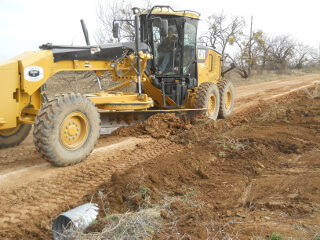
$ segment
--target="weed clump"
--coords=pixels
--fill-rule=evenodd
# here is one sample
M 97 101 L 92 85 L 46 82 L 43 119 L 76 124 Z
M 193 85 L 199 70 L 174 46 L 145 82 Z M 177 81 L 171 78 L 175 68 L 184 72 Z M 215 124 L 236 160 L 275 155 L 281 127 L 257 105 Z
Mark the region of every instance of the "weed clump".
M 116 240 L 125 239 L 133 239 L 131 240 L 140 239 L 147 239 L 151 238 L 160 226 L 160 209 L 156 208 L 151 208 L 147 209 L 142 209 L 136 212 L 128 212 L 121 214 L 109 214 L 109 215 L 88 227 L 87 233 L 83 233 L 78 231 L 74 229 L 68 231 L 65 235 L 65 240 L 76 240 L 80 239 L 85 240 L 93 240 L 112 239 Z

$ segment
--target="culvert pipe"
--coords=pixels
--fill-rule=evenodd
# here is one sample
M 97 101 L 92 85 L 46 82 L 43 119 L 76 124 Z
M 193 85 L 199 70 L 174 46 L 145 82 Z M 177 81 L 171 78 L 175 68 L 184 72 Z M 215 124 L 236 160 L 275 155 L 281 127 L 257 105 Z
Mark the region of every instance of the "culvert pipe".
M 53 234 L 53 239 L 56 240 L 64 240 L 65 238 L 64 232 L 70 228 L 73 227 L 78 230 L 82 232 L 97 218 L 99 209 L 97 204 L 92 203 L 88 203 L 83 205 L 82 205 L 61 214 L 54 220 L 52 228 Z

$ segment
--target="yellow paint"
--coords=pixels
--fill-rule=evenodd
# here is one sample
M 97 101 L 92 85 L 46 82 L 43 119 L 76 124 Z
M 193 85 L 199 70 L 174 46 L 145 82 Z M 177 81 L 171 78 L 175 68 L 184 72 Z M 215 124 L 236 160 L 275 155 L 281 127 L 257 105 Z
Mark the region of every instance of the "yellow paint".
M 147 109 L 153 107 L 153 100 L 145 94 L 140 95 L 136 93 L 115 93 L 103 92 L 99 92 L 99 93 L 92 95 L 88 96 L 91 101 L 96 105 L 96 107 L 100 109 L 121 111 L 126 110 L 136 110 Z
M 209 99 L 209 103 L 208 105 L 209 107 L 208 112 L 209 116 L 213 116 L 214 113 L 216 108 L 216 102 L 217 100 L 214 94 L 211 94 Z
M 5 124 L 7 122 L 3 119 L 5 118 L 0 118 L 0 126 Z
M 131 83 L 131 81 L 127 81 L 125 82 L 120 84 L 107 90 L 108 91 L 114 91 L 126 86 L 130 85 Z
M 22 113 L 19 119 L 19 123 L 32 124 L 33 124 L 35 119 L 35 115 L 27 114 Z
M 82 146 L 85 141 L 87 140 L 89 133 L 89 122 L 87 118 L 83 113 L 79 112 L 74 112 L 70 114 L 64 119 L 64 120 L 61 125 L 60 132 L 60 141 L 64 147 L 65 147 L 70 150 L 74 150 L 77 149 Z
M 4 129 L 0 130 L 0 134 L 3 136 L 8 136 L 12 135 L 17 132 L 18 132 L 18 131 L 21 127 L 23 125 L 18 125 L 18 126 L 14 128 Z
M 162 91 L 155 87 L 151 82 L 151 78 L 147 78 L 146 82 L 143 85 L 144 92 L 155 101 L 155 106 L 158 107 L 162 107 Z M 168 106 L 175 106 L 176 104 L 172 99 L 167 96 L 166 95 L 166 99 L 165 99 L 167 107 Z
M 213 82 L 216 84 L 221 78 L 221 55 L 210 49 L 209 50 L 204 63 L 198 63 L 198 82 L 199 86 L 202 82 Z
M 21 90 L 22 90 L 28 94 L 31 95 L 44 84 L 47 80 L 49 78 L 54 74 L 53 67 L 53 56 L 52 51 L 48 50 L 42 50 L 40 51 L 30 52 L 26 52 L 15 57 L 11 59 L 13 60 L 17 60 L 19 65 L 19 72 L 21 75 Z M 26 77 L 24 72 L 25 68 L 31 66 L 39 66 L 43 68 L 44 75 L 42 79 L 34 82 L 32 81 L 25 80 Z
M 17 90 L 20 86 L 20 81 L 18 69 L 18 62 L 11 60 L 9 61 L 1 62 L 0 65 L 0 119 L 2 119 L 0 126 L 0 129 L 8 129 L 16 127 L 18 123 L 17 120 L 20 114 L 21 109 L 19 109 L 19 103 L 18 99 L 16 99 L 18 95 L 16 94 Z
M 187 11 L 173 11 L 172 9 L 168 8 L 162 8 L 162 10 L 158 8 L 156 8 L 150 13 L 153 15 L 164 15 L 177 16 L 188 17 L 196 19 L 199 19 L 199 14 L 197 14 L 191 11 L 185 10 Z M 149 9 L 144 11 L 140 14 L 147 14 L 147 11 L 149 11 Z
M 225 104 L 225 108 L 228 109 L 230 109 L 232 103 L 233 97 L 232 98 L 232 93 L 229 89 L 226 93 L 225 100 L 224 99 Z
M 194 89 L 189 89 L 187 95 L 187 96 L 184 103 L 181 108 L 186 109 L 190 109 L 194 108 L 194 99 L 195 93 Z

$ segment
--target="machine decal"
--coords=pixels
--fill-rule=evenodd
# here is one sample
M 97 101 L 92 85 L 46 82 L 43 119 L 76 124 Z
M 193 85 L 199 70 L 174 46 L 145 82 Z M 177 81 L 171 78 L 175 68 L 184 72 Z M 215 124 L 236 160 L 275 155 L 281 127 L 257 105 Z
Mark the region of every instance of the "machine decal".
M 197 62 L 200 63 L 205 63 L 206 60 L 208 55 L 209 51 L 208 49 L 199 49 L 198 47 L 197 52 Z
M 42 79 L 43 79 L 44 75 L 44 71 L 42 67 L 38 66 L 30 66 L 24 69 L 24 76 L 25 80 L 33 82 L 36 82 Z
M 204 60 L 206 57 L 206 51 L 201 49 L 202 50 L 198 50 L 198 59 L 200 60 Z

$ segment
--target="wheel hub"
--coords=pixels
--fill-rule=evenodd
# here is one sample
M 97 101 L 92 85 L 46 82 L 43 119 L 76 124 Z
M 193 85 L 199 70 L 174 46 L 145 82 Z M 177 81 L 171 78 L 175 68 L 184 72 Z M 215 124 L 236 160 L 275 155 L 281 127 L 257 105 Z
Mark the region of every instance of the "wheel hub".
M 89 126 L 87 117 L 82 113 L 80 112 L 74 112 L 70 114 L 64 119 L 64 120 L 61 125 L 60 138 L 60 140 L 63 146 L 70 150 L 74 150 L 80 148 L 86 140 L 89 134 Z
M 0 130 L 0 135 L 5 136 L 10 136 L 14 134 L 15 133 L 20 129 L 21 125 L 18 126 L 14 128 Z
M 67 133 L 69 136 L 79 135 L 77 134 L 80 130 L 81 129 L 77 128 L 78 126 L 76 125 L 79 125 L 74 123 L 76 122 L 72 122 L 73 125 L 69 126 L 69 130 L 68 128 Z
M 214 94 L 211 94 L 209 100 L 208 112 L 209 116 L 212 116 L 214 114 L 216 106 L 216 99 Z
M 230 90 L 229 89 L 226 93 L 225 98 L 225 108 L 228 109 L 231 107 L 232 101 L 232 94 Z

